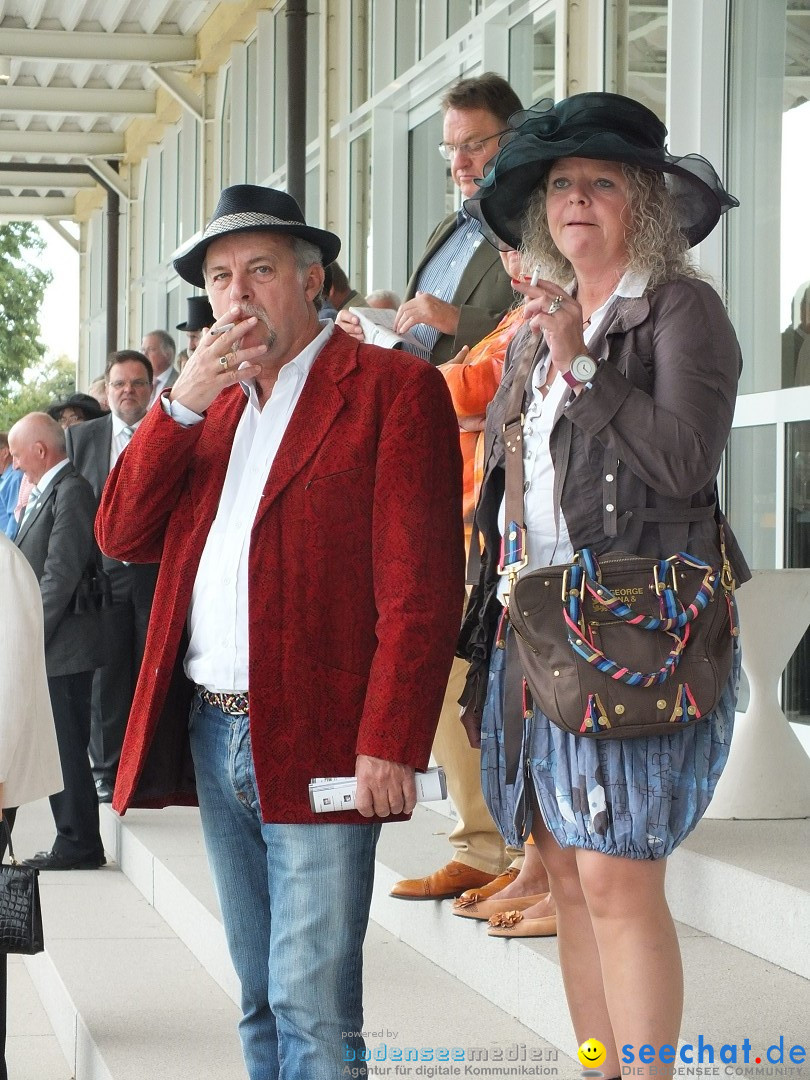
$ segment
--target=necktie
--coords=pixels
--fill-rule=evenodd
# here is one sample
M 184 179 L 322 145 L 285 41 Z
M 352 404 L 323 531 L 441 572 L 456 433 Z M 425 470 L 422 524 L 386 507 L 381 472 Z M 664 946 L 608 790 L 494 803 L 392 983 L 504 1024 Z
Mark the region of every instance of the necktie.
M 21 527 L 33 509 L 40 495 L 40 492 L 37 486 L 34 486 L 30 493 L 27 504 L 20 523 Z
M 129 426 L 122 427 L 122 434 L 124 439 L 124 443 L 126 446 L 134 434 L 134 428 Z

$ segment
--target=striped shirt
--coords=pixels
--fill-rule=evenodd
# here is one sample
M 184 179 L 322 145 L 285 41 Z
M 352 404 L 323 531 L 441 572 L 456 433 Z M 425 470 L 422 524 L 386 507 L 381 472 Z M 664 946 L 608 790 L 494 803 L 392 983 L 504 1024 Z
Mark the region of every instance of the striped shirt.
M 464 271 L 478 246 L 483 240 L 479 222 L 468 215 L 463 208 L 458 212 L 456 228 L 442 245 L 427 262 L 418 277 L 416 291 L 430 294 L 448 303 L 452 301 Z M 424 353 L 411 346 L 409 351 L 429 357 L 440 336 L 440 330 L 426 324 L 417 324 L 411 329 L 414 336 L 422 343 Z

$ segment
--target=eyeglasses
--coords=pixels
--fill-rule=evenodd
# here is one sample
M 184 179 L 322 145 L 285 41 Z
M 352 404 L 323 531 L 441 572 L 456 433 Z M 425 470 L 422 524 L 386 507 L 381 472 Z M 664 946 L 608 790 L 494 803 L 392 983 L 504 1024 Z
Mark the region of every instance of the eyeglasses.
M 443 142 L 437 145 L 441 156 L 446 160 L 450 162 L 457 152 L 465 156 L 473 156 L 479 154 L 487 143 L 496 138 L 506 133 L 510 129 L 506 129 L 479 140 L 460 144 L 455 144 Z
M 135 390 L 141 390 L 151 386 L 147 379 L 136 379 L 131 381 L 119 380 L 112 381 L 108 385 L 109 389 L 116 391 L 120 391 L 128 387 Z

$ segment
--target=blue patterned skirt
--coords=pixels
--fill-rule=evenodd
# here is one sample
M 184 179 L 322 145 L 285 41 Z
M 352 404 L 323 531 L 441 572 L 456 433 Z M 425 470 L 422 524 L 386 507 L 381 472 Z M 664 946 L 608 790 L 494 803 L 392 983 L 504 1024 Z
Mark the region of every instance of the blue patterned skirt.
M 707 809 L 728 757 L 733 729 L 740 674 L 740 645 L 736 638 L 731 674 L 716 709 L 702 721 L 669 735 L 627 739 L 591 739 L 570 734 L 553 724 L 535 705 L 533 719 L 523 721 L 522 768 L 507 783 L 503 733 L 506 651 L 515 647 L 513 630 L 508 630 L 506 648 L 493 648 L 482 730 L 482 785 L 487 805 L 507 844 L 520 845 L 531 830 L 531 788 L 535 793 L 545 824 L 561 847 L 577 847 L 625 857 L 642 859 L 666 857 L 694 828 Z

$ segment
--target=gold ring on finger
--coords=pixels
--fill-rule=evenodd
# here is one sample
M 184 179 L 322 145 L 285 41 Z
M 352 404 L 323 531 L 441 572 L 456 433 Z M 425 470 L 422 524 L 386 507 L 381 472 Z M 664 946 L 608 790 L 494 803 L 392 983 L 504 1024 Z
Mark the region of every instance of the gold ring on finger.
M 228 360 L 229 358 L 227 354 L 219 358 L 219 364 L 223 370 L 227 370 L 229 366 Z
M 551 315 L 555 314 L 558 309 L 562 306 L 563 300 L 562 295 L 557 295 L 552 301 L 550 305 L 548 310 L 548 314 Z

